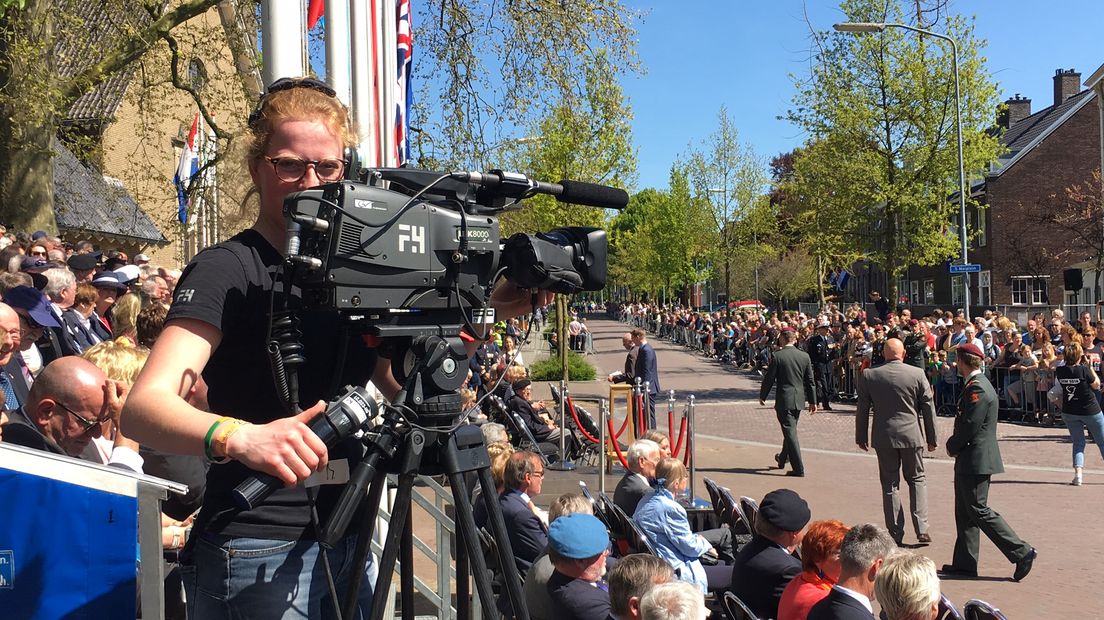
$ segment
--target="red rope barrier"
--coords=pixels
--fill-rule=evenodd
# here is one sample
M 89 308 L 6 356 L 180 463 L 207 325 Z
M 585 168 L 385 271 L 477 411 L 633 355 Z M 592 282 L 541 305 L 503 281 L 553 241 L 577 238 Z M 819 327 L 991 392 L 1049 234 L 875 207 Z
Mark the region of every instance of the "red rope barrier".
M 614 439 L 618 439 L 627 429 L 629 424 L 632 419 L 633 415 L 631 411 L 625 416 L 625 420 L 617 434 L 612 436 Z M 611 412 L 609 418 L 611 426 L 610 429 L 612 433 L 612 405 L 611 407 Z M 630 404 L 630 411 L 631 410 L 631 402 Z
M 599 440 L 588 433 L 588 432 L 579 419 L 578 415 L 572 400 L 568 397 L 567 401 L 567 405 L 573 419 L 577 427 L 586 440 L 594 444 L 598 444 Z
M 622 465 L 627 470 L 628 468 L 628 463 L 620 448 L 619 444 L 616 440 L 617 435 L 613 435 L 613 422 L 612 417 L 607 417 L 607 421 L 608 429 L 611 435 L 610 437 L 610 441 L 618 458 Z M 628 415 L 626 419 L 632 419 Z M 623 425 L 622 430 L 623 431 L 625 427 Z
M 683 442 L 686 437 L 686 431 L 688 426 L 687 420 L 684 416 L 680 421 L 680 426 L 678 438 L 672 451 L 672 456 L 677 458 L 683 445 Z M 687 442 L 687 452 L 689 452 L 689 442 Z

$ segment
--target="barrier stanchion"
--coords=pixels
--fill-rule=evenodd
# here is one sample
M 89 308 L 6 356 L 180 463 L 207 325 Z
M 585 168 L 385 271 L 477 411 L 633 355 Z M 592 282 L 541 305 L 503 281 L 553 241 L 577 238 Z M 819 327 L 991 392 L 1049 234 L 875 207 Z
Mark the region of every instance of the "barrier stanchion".
M 650 382 L 645 380 L 641 393 L 641 407 L 642 427 L 646 430 L 653 428 L 655 423 L 652 413 L 654 404 L 651 399 L 650 386 Z
M 668 395 L 667 404 L 668 435 L 669 439 L 674 438 L 674 414 L 675 394 L 674 390 L 670 390 Z
M 608 407 L 606 399 L 599 399 L 598 416 L 598 424 L 600 443 L 599 456 L 599 481 L 598 486 L 600 493 L 605 493 L 606 489 L 605 479 L 607 464 L 606 453 L 607 449 L 606 442 L 606 422 L 609 417 Z
M 687 450 L 684 456 L 684 463 L 688 464 L 689 468 L 689 479 L 688 490 L 690 499 L 695 497 L 696 467 L 696 459 L 694 458 L 695 448 L 695 396 L 691 394 L 688 398 L 688 420 Z
M 568 387 L 565 381 L 560 380 L 560 458 L 555 463 L 545 466 L 555 471 L 571 471 L 576 469 L 576 465 L 567 458 L 566 449 L 566 439 L 567 433 L 566 420 L 568 397 Z

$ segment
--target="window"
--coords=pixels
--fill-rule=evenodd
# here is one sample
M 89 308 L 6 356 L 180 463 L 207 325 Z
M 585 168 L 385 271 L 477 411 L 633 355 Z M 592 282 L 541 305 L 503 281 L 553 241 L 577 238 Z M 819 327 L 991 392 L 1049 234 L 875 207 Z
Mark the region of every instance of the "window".
M 916 280 L 912 280 L 909 284 L 909 303 L 915 305 L 921 303 L 920 297 L 919 290 L 920 281 Z
M 1012 303 L 1015 305 L 1044 305 L 1048 303 L 1048 294 L 1047 277 L 1017 276 L 1012 278 L 1011 286 L 1012 290 Z
M 907 297 L 909 289 L 909 281 L 904 277 L 900 277 L 897 282 L 898 300 L 889 300 L 891 309 L 897 304 L 907 302 L 908 298 Z
M 951 275 L 951 299 L 952 305 L 958 306 L 964 302 L 965 294 L 965 284 L 968 274 L 964 274 L 960 275 Z
M 934 280 L 923 280 L 924 304 L 931 305 L 935 304 L 935 287 Z
M 985 306 L 991 305 L 991 272 L 987 270 L 988 271 L 980 271 L 978 279 L 978 297 L 977 301 L 978 305 Z
M 981 208 L 975 208 L 973 211 L 975 218 L 975 224 L 974 229 L 977 235 L 976 240 L 976 247 L 984 247 L 987 243 L 987 233 L 986 210 Z

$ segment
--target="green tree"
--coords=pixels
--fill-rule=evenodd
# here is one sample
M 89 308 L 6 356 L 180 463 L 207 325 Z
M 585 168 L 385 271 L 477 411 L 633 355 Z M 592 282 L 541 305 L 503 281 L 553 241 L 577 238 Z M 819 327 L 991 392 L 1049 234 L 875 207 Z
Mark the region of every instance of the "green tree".
M 955 122 L 954 79 L 949 45 L 894 27 L 877 34 L 813 33 L 817 50 L 810 74 L 798 80 L 798 93 L 787 118 L 809 133 L 814 141 L 828 140 L 828 150 L 844 157 L 820 161 L 846 165 L 845 186 L 833 181 L 832 201 L 849 201 L 839 212 L 855 214 L 862 229 L 876 232 L 873 236 L 856 237 L 859 247 L 889 274 L 890 298 L 895 300 L 898 277 L 910 263 L 932 265 L 956 255 L 956 237 L 950 223 L 958 208 L 949 198 L 958 188 Z M 997 137 L 989 131 L 998 102 L 996 89 L 984 66 L 983 41 L 975 37 L 972 20 L 945 12 L 943 0 L 919 0 L 906 12 L 897 0 L 846 0 L 840 4 L 847 22 L 897 22 L 944 33 L 958 41 L 965 166 L 968 172 L 980 173 L 1001 151 Z
M 736 224 L 747 218 L 766 189 L 767 181 L 763 162 L 750 145 L 740 143 L 737 128 L 726 107 L 722 105 L 717 116 L 718 122 L 717 129 L 696 147 L 691 147 L 688 156 L 690 181 L 695 195 L 707 201 L 711 206 L 713 223 L 719 234 L 720 259 L 723 263 L 723 291 L 730 297 L 734 278 L 743 276 L 731 269 L 734 251 L 737 251 Z
M 143 0 L 130 6 L 104 5 L 101 16 L 117 30 L 117 36 L 97 42 L 108 47 L 96 51 L 96 60 L 90 62 L 80 48 L 58 48 L 59 42 L 88 42 L 87 32 L 104 26 L 85 23 L 80 16 L 94 13 L 87 10 L 76 10 L 76 2 L 71 0 L 27 0 L 3 3 L 0 17 L 0 107 L 0 219 L 18 228 L 54 230 L 52 141 L 58 132 L 65 113 L 77 99 L 108 79 L 122 75 L 156 46 L 171 46 L 174 29 L 218 4 L 219 0 L 185 0 L 168 4 L 158 0 Z M 79 135 L 70 133 L 70 139 L 80 139 Z

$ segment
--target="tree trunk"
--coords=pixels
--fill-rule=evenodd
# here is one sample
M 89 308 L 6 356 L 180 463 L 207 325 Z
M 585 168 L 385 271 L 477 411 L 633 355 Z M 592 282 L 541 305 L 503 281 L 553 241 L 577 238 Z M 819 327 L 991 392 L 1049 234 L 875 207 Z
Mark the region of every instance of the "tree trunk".
M 562 380 L 566 385 L 569 381 L 568 354 L 569 345 L 567 332 L 568 320 L 568 296 L 559 293 L 556 297 L 557 327 L 559 347 L 559 353 L 562 366 Z
M 31 231 L 43 230 L 55 235 L 57 230 L 53 206 L 53 155 L 51 143 L 56 131 L 56 120 L 48 102 L 41 101 L 42 79 L 55 74 L 48 68 L 42 69 L 49 59 L 9 53 L 11 41 L 34 36 L 49 42 L 53 39 L 53 25 L 48 2 L 29 2 L 25 10 L 8 9 L 10 20 L 2 45 L 5 58 L 11 63 L 4 71 L 5 95 L 14 105 L 0 107 L 0 220 L 15 230 Z
M 823 258 L 818 254 L 816 258 L 817 260 L 817 280 L 818 284 L 817 288 L 820 308 L 823 310 L 827 307 L 827 303 L 825 294 Z

